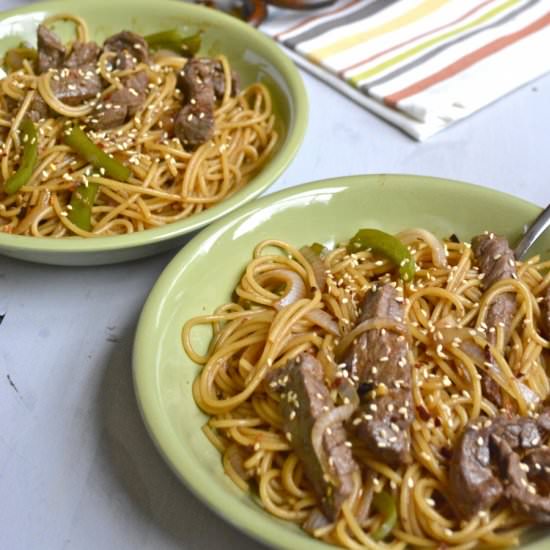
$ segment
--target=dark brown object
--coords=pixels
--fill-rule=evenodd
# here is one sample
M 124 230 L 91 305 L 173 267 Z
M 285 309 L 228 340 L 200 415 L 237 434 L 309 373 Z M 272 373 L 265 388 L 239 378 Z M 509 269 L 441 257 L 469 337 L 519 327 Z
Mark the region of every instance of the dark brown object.
M 149 64 L 150 58 L 149 49 L 147 43 L 143 37 L 130 31 L 122 31 L 106 39 L 103 46 L 105 51 L 117 53 L 114 65 L 116 69 L 126 70 L 133 67 L 141 62 Z
M 33 122 L 36 123 L 41 120 L 48 118 L 50 109 L 47 104 L 39 93 L 36 93 L 34 97 L 29 106 L 28 115 Z
M 487 290 L 495 283 L 501 280 L 512 278 L 516 275 L 515 258 L 506 238 L 491 233 L 477 236 L 472 240 L 472 249 L 481 272 L 484 276 L 482 283 L 482 289 Z M 516 299 L 514 293 L 504 293 L 498 295 L 489 306 L 485 321 L 487 328 L 487 339 L 493 345 L 496 340 L 496 327 L 501 325 L 507 335 L 517 308 Z M 486 373 L 481 372 L 481 382 L 483 395 L 499 408 L 507 408 L 512 405 L 507 402 L 498 384 Z M 486 361 L 493 363 L 493 358 L 489 355 Z
M 147 75 L 144 71 L 140 71 L 121 78 L 122 88 L 116 90 L 109 94 L 93 113 L 91 121 L 92 126 L 98 129 L 108 129 L 122 125 L 128 118 L 134 116 L 146 99 L 149 81 Z M 113 67 L 117 70 L 132 70 L 139 62 L 148 63 L 150 59 L 148 46 L 144 38 L 137 34 L 129 31 L 124 31 L 108 38 L 104 43 L 104 48 L 117 54 L 114 60 Z
M 502 496 L 503 489 L 500 481 L 493 473 L 491 469 L 491 459 L 489 447 L 489 428 L 483 428 L 484 419 L 468 423 L 455 446 L 451 461 L 449 475 L 449 487 L 453 502 L 460 516 L 469 519 L 480 511 L 488 509 Z
M 38 26 L 37 33 L 37 42 L 38 58 L 37 65 L 38 73 L 42 74 L 46 72 L 50 69 L 58 69 L 62 67 L 65 59 L 66 52 L 65 48 L 56 35 L 45 26 L 41 24 Z
M 320 363 L 310 354 L 301 354 L 279 371 L 270 384 L 277 389 L 281 395 L 280 408 L 283 418 L 283 428 L 292 447 L 302 462 L 305 472 L 321 502 L 322 511 L 330 519 L 336 518 L 345 499 L 351 494 L 353 487 L 352 475 L 358 468 L 346 443 L 346 434 L 342 423 L 332 424 L 323 436 L 323 448 L 328 464 L 328 472 L 323 463 L 322 458 L 316 454 L 312 442 L 312 430 L 317 418 L 335 409 L 323 379 L 323 372 Z
M 307 10 L 316 9 L 328 6 L 334 4 L 336 0 L 266 0 L 266 4 L 272 5 L 283 8 L 294 10 Z
M 411 366 L 408 359 L 408 344 L 405 337 L 388 330 L 383 329 L 366 331 L 353 343 L 345 361 L 351 375 L 358 378 L 360 383 L 372 389 L 362 397 L 362 404 L 356 417 L 360 422 L 357 427 L 357 434 L 367 445 L 370 452 L 378 459 L 394 466 L 410 462 L 410 428 L 414 415 L 411 390 Z M 396 289 L 389 283 L 373 291 L 368 291 L 363 304 L 363 310 L 359 323 L 369 319 L 386 318 L 402 321 L 404 313 L 403 301 L 399 301 Z
M 174 119 L 174 133 L 183 143 L 187 143 L 193 146 L 203 143 L 213 137 L 215 123 L 213 110 L 209 109 L 202 109 L 201 106 L 189 104 L 181 109 Z
M 75 106 L 94 98 L 103 91 L 103 85 L 101 79 L 95 71 L 95 65 L 81 68 L 64 68 L 50 80 L 51 89 L 54 95 L 62 102 L 68 105 Z
M 93 41 L 84 43 L 80 42 L 74 43 L 71 53 L 64 62 L 64 66 L 68 68 L 93 68 L 95 72 L 97 62 L 101 52 L 100 47 Z
M 174 127 L 174 133 L 182 143 L 195 147 L 211 139 L 214 134 L 214 111 L 216 102 L 223 98 L 225 91 L 225 78 L 222 64 L 217 60 L 206 58 L 193 58 L 187 62 L 184 68 L 178 75 L 178 85 L 184 96 L 185 105 L 175 118 Z M 239 84 L 237 74 L 232 71 L 232 95 L 237 93 Z
M 536 521 L 543 522 L 550 522 L 550 497 L 547 492 L 550 481 L 550 468 L 546 471 L 543 464 L 537 472 L 528 465 L 537 461 L 550 462 L 547 447 L 542 446 L 544 437 L 549 434 L 550 413 L 545 409 L 538 418 L 500 416 L 493 419 L 485 418 L 476 419 L 468 424 L 455 447 L 451 461 L 449 475 L 449 484 L 451 499 L 461 517 L 468 519 L 481 511 L 487 510 L 503 496 L 512 501 L 515 507 Z M 537 488 L 547 493 L 542 495 L 534 486 L 530 490 L 528 479 L 538 480 Z M 527 466 L 521 466 L 521 455 L 523 455 Z

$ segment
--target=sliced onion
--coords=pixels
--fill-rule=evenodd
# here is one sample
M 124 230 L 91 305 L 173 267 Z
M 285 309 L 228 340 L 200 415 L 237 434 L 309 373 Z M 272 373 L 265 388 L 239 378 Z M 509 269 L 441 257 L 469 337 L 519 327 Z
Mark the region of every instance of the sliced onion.
M 536 407 L 541 401 L 540 396 L 530 388 L 522 382 L 518 381 L 517 384 L 520 392 L 528 407 Z
M 235 472 L 240 478 L 244 480 L 248 480 L 252 476 L 252 472 L 246 469 L 244 465 L 245 458 L 241 449 L 237 444 L 231 444 L 226 450 L 224 454 L 224 458 L 228 461 L 233 468 Z
M 326 268 L 322 260 L 319 255 L 314 252 L 310 247 L 304 246 L 299 250 L 307 261 L 309 262 L 312 268 L 316 281 L 318 287 L 322 292 L 326 285 Z
M 417 240 L 423 241 L 430 247 L 431 251 L 433 264 L 439 268 L 448 266 L 444 246 L 441 241 L 430 232 L 424 229 L 416 228 L 403 231 L 396 235 L 399 240 L 405 244 L 408 245 Z
M 346 378 L 342 378 L 340 383 L 337 389 L 338 393 L 344 402 L 346 404 L 350 404 L 357 408 L 360 403 L 360 399 L 355 386 L 350 380 Z
M 327 429 L 336 424 L 345 422 L 350 418 L 356 409 L 356 404 L 349 403 L 335 408 L 319 416 L 315 422 L 312 429 L 311 436 L 313 449 L 320 462 L 324 473 L 328 475 L 332 484 L 338 487 L 338 480 L 334 479 L 331 467 L 323 447 L 323 437 Z
M 504 388 L 506 384 L 501 371 L 492 361 L 488 361 L 484 350 L 476 343 L 472 340 L 472 336 L 467 329 L 455 327 L 457 328 L 450 328 L 440 329 L 442 336 L 442 341 L 447 344 L 451 342 L 457 337 L 462 340 L 460 347 L 473 361 L 484 369 L 500 386 Z M 541 397 L 529 387 L 519 380 L 515 379 L 514 381 L 520 394 L 528 406 L 537 406 L 541 401 Z
M 359 502 L 357 510 L 355 514 L 358 524 L 363 527 L 369 515 L 371 507 L 374 492 L 373 475 L 372 471 L 370 469 L 367 474 L 367 479 L 365 485 L 363 489 L 363 493 Z
M 321 309 L 315 309 L 308 312 L 305 316 L 306 319 L 319 326 L 325 330 L 329 333 L 337 337 L 341 336 L 340 335 L 340 331 L 337 323 L 331 315 L 327 312 Z
M 286 286 L 285 293 L 273 306 L 277 309 L 281 309 L 307 296 L 305 283 L 300 275 L 293 271 L 286 269 L 276 269 L 265 274 L 264 282 L 272 279 L 284 282 Z
M 302 526 L 302 527 L 308 534 L 314 535 L 317 530 L 328 527 L 333 524 L 326 517 L 318 508 L 314 508 Z
M 407 335 L 408 331 L 405 324 L 392 318 L 384 317 L 380 317 L 378 318 L 365 320 L 354 327 L 354 329 L 345 335 L 344 335 L 335 351 L 337 357 L 342 356 L 343 354 L 355 339 L 363 333 L 369 330 L 382 329 L 391 330 L 403 335 Z
M 464 342 L 472 340 L 472 335 L 470 332 L 472 329 L 461 327 L 454 326 L 450 327 L 446 326 L 441 326 L 437 325 L 437 330 L 441 335 L 441 342 L 445 345 L 450 345 L 456 339 L 462 342 Z

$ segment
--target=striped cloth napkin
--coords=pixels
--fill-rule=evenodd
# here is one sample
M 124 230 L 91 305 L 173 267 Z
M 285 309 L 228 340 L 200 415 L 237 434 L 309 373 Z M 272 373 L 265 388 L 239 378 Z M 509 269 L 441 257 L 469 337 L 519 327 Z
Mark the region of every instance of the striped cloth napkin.
M 261 25 L 261 29 L 284 45 L 295 61 L 364 106 L 419 140 L 425 139 L 550 70 L 550 0 L 339 0 L 330 7 L 307 12 L 300 12 L 270 8 L 268 20 Z

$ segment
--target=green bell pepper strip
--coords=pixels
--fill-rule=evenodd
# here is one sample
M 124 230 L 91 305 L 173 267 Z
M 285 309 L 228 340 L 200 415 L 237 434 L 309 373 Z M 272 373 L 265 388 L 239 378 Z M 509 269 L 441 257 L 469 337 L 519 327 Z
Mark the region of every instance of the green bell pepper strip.
M 99 186 L 97 183 L 90 182 L 86 185 L 82 184 L 72 193 L 68 217 L 71 222 L 80 228 L 86 231 L 91 231 L 92 227 L 91 220 L 91 212 L 98 192 Z
M 412 281 L 416 269 L 415 262 L 407 247 L 397 239 L 391 235 L 382 231 L 374 229 L 360 229 L 350 241 L 347 247 L 348 252 L 352 253 L 361 251 L 366 249 L 370 249 L 374 252 L 384 256 L 398 267 L 401 278 L 405 281 Z
M 202 38 L 200 32 L 188 36 L 184 36 L 176 29 L 172 29 L 170 30 L 161 32 L 145 36 L 145 40 L 151 49 L 165 49 L 172 50 L 181 54 L 186 57 L 192 57 L 198 52 L 201 46 Z
M 129 178 L 131 174 L 131 170 L 127 167 L 108 155 L 90 140 L 84 131 L 78 125 L 74 125 L 64 130 L 64 142 L 87 161 L 100 171 L 100 173 L 119 181 L 126 182 Z
M 395 526 L 397 519 L 397 512 L 395 500 L 388 492 L 382 490 L 382 492 L 374 494 L 372 503 L 376 510 L 384 516 L 384 521 L 372 535 L 372 538 L 377 541 L 385 539 Z
M 32 121 L 27 117 L 22 120 L 20 127 L 20 135 L 23 146 L 23 151 L 21 161 L 18 170 L 7 179 L 4 184 L 4 191 L 9 195 L 15 194 L 19 189 L 29 181 L 35 168 L 38 156 L 38 139 L 36 127 Z
M 318 256 L 321 256 L 323 252 L 325 249 L 324 245 L 321 244 L 317 242 L 315 242 L 309 246 L 312 252 Z

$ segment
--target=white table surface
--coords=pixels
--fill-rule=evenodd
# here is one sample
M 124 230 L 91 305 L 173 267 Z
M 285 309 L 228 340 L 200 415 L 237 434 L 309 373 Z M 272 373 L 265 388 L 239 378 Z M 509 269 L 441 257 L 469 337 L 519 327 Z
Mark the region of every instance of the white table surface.
M 0 256 L 0 314 L 6 314 L 0 328 L 0 550 L 49 549 L 234 549 L 248 550 L 263 547 L 222 521 L 179 483 L 158 454 L 148 436 L 138 412 L 131 379 L 131 348 L 138 315 L 154 282 L 176 251 L 149 259 L 120 265 L 91 268 L 68 268 L 34 265 Z M 302 148 L 287 172 L 273 186 L 270 192 L 313 180 L 342 175 L 388 172 L 439 176 L 471 182 L 501 190 L 541 205 L 550 202 L 550 76 L 545 76 L 422 144 L 416 142 L 311 77 L 303 73 L 310 100 L 310 123 Z M 26 3 L 15 0 L 0 0 L 0 10 Z

